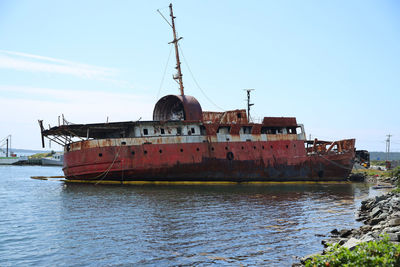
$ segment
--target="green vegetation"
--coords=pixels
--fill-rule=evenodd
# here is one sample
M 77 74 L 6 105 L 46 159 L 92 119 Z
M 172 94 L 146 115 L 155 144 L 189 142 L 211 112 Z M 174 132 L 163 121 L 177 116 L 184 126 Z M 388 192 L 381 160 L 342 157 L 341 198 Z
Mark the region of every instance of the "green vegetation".
M 391 171 L 392 173 L 392 177 L 396 177 L 400 178 L 400 166 L 398 166 Z
M 324 255 L 318 255 L 306 261 L 306 266 L 324 267 L 349 266 L 363 266 L 367 267 L 384 266 L 400 266 L 400 245 L 396 245 L 390 242 L 386 235 L 383 240 L 364 243 L 362 243 L 356 247 L 351 252 L 348 248 L 341 247 L 338 245 L 328 247 L 328 252 Z
M 391 176 L 391 172 L 390 171 L 386 171 L 371 169 L 354 169 L 353 168 L 352 173 L 364 173 L 368 176 L 376 176 L 376 175 L 385 177 L 389 177 Z
M 30 159 L 38 159 L 46 157 L 51 157 L 54 153 L 54 151 L 52 151 L 48 153 L 37 153 L 28 157 Z

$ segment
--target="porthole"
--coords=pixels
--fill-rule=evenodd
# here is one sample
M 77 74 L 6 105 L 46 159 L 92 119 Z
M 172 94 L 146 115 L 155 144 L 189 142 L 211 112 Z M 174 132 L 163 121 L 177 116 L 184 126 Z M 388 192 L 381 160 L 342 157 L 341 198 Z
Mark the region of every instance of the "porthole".
M 131 154 L 134 155 L 135 155 L 135 151 L 131 151 Z
M 265 148 L 263 145 L 262 147 L 263 151 Z
M 225 147 L 225 150 L 228 150 L 228 147 Z
M 197 148 L 196 147 L 196 151 L 199 151 L 201 149 Z
M 159 151 L 160 155 L 162 152 L 161 148 Z
M 241 149 L 244 150 L 244 146 L 242 146 Z
M 148 135 L 148 129 L 143 129 L 143 133 L 144 135 Z
M 292 145 L 295 147 L 296 147 L 296 144 Z
M 286 146 L 287 150 L 289 146 L 287 144 Z
M 181 147 L 180 152 L 183 152 L 183 149 Z
M 271 144 L 270 148 L 273 149 L 273 146 Z
M 228 152 L 227 155 L 227 159 L 229 160 L 233 160 L 234 158 L 234 154 L 232 152 Z
M 102 153 L 97 154 L 100 156 L 98 157 L 102 157 Z
M 254 150 L 256 149 L 256 146 L 253 146 Z
M 144 150 L 144 154 L 147 154 L 147 150 Z
M 211 150 L 214 151 L 214 147 L 212 147 Z
M 165 132 L 164 128 L 161 128 L 160 130 L 161 134 L 165 134 Z

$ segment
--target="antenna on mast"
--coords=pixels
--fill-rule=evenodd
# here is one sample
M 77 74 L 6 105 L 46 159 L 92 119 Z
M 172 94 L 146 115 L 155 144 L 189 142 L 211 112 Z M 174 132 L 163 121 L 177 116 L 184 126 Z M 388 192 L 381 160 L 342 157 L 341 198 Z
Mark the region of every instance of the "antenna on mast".
M 250 114 L 250 110 L 251 106 L 255 105 L 253 104 L 255 103 L 250 103 L 250 95 L 251 91 L 253 91 L 256 89 L 244 89 L 247 93 L 247 110 L 248 120 L 250 123 L 251 119 Z

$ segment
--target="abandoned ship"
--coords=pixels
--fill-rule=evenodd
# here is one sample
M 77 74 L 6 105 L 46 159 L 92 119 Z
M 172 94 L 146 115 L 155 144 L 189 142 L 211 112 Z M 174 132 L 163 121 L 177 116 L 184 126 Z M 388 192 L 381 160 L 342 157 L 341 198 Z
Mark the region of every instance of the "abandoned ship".
M 254 123 L 249 118 L 250 104 L 248 110 L 240 109 L 222 112 L 213 112 L 203 111 L 199 102 L 192 96 L 184 94 L 178 47 L 178 42 L 181 38 L 176 37 L 173 10 L 170 4 L 171 25 L 173 32 L 177 73 L 174 77 L 180 86 L 180 95 L 167 95 L 158 100 L 154 108 L 152 121 L 137 121 L 85 124 L 73 124 L 62 122 L 57 126 L 44 129 L 43 122 L 39 120 L 44 147 L 44 136 L 64 147 L 64 162 L 63 169 L 66 179 L 73 182 L 103 182 L 126 183 L 163 181 L 174 182 L 198 181 L 215 182 L 303 181 L 336 181 L 345 180 L 351 172 L 355 155 L 355 139 L 335 141 L 307 140 L 303 125 L 298 124 L 295 117 L 264 117 L 261 123 Z

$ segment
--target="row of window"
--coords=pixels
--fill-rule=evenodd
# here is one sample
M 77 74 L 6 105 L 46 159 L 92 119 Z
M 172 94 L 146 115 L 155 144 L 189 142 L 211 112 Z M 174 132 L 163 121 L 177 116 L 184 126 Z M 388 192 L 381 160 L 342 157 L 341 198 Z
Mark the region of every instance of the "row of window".
M 147 150 L 143 150 L 144 154 L 146 154 L 148 153 Z M 134 155 L 135 155 L 135 151 L 131 151 L 131 154 Z M 261 147 L 263 151 L 264 149 L 265 151 L 265 147 L 264 145 Z M 99 157 L 102 157 L 102 153 L 98 153 Z M 289 147 L 289 145 L 285 145 L 286 149 L 290 148 Z M 199 152 L 200 150 L 200 148 L 196 148 L 196 151 Z M 163 153 L 162 149 L 160 149 L 159 152 L 161 154 Z M 243 150 L 246 148 L 243 146 L 241 146 L 241 149 Z M 258 148 L 255 146 L 253 146 L 253 149 L 255 150 Z M 183 147 L 182 149 L 181 147 L 180 152 L 184 152 Z M 212 152 L 213 151 L 215 150 L 214 147 L 211 147 Z M 229 149 L 226 145 L 225 150 L 229 150 Z M 270 148 L 273 149 L 273 145 L 270 145 Z M 296 144 L 293 144 L 293 147 L 296 147 Z
M 181 127 L 177 127 L 176 129 L 177 133 L 177 135 L 181 135 L 182 133 L 182 129 Z M 193 134 L 197 133 L 196 132 L 195 128 L 191 128 L 188 132 L 189 135 Z M 146 128 L 144 128 L 143 131 L 143 135 L 149 135 L 149 130 Z M 165 134 L 165 130 L 164 128 L 160 128 L 160 134 L 163 135 Z M 153 133 L 156 134 L 156 131 Z

